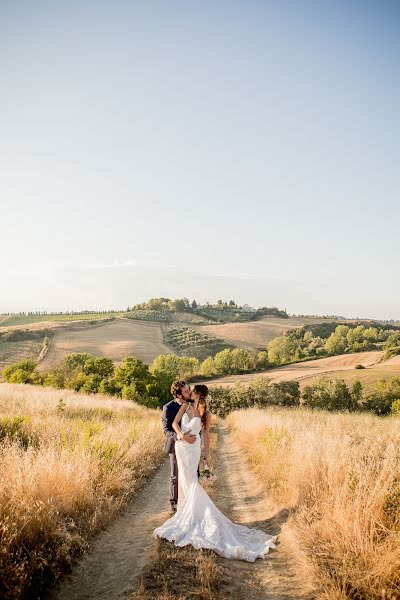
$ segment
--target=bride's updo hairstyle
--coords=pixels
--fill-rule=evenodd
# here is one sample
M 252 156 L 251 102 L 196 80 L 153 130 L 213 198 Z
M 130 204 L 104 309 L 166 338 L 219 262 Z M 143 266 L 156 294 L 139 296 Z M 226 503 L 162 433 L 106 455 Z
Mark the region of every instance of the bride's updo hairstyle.
M 202 422 L 204 427 L 206 426 L 206 422 L 207 418 L 206 414 L 207 412 L 207 406 L 206 399 L 208 395 L 208 387 L 203 384 L 196 384 L 193 388 L 194 393 L 199 395 L 199 398 L 197 407 L 200 413 Z

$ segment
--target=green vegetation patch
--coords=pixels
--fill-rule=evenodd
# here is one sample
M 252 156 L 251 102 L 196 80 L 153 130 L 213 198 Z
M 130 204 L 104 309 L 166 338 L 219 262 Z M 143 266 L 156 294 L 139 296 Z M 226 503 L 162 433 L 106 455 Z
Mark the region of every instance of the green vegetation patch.
M 134 309 L 125 315 L 125 317 L 130 319 L 148 321 L 163 322 L 167 322 L 171 320 L 169 313 L 165 310 L 156 310 L 138 309 Z
M 222 350 L 234 347 L 222 339 L 193 329 L 189 327 L 183 327 L 168 329 L 164 334 L 164 342 L 177 353 L 186 356 L 192 356 L 199 359 L 203 359 L 209 356 L 213 356 Z

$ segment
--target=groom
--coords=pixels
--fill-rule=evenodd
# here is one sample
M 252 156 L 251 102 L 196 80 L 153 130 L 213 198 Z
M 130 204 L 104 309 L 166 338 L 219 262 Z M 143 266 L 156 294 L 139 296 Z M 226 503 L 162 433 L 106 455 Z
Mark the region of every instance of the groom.
M 171 393 L 174 399 L 163 406 L 162 417 L 162 422 L 164 433 L 166 437 L 164 445 L 164 451 L 169 454 L 170 462 L 170 492 L 169 496 L 172 512 L 176 511 L 178 496 L 178 469 L 175 452 L 175 442 L 177 438 L 176 433 L 173 428 L 172 424 L 180 408 L 185 401 L 190 400 L 191 392 L 189 387 L 185 381 L 175 381 L 171 387 Z M 196 441 L 196 435 L 185 433 L 182 439 L 186 442 L 191 444 Z

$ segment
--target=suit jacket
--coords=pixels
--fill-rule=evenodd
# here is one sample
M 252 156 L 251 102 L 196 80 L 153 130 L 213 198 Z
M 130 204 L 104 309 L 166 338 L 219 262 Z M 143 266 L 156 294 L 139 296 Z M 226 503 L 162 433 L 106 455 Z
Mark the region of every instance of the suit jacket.
M 162 424 L 165 436 L 164 451 L 170 454 L 175 454 L 175 442 L 177 438 L 176 433 L 172 427 L 172 424 L 181 406 L 177 401 L 173 400 L 163 406 L 162 413 Z

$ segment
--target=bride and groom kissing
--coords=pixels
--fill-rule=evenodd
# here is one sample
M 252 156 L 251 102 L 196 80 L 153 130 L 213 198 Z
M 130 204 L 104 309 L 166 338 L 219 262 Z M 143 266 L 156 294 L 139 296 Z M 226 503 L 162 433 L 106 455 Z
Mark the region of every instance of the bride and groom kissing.
M 211 421 L 211 414 L 207 407 L 208 387 L 201 384 L 194 385 L 192 392 L 185 381 L 175 381 L 171 387 L 172 401 L 163 406 L 162 423 L 165 436 L 164 451 L 169 454 L 171 472 L 170 477 L 170 500 L 173 516 L 153 532 L 154 537 L 164 538 L 178 546 L 192 545 L 196 549 L 204 548 L 209 549 L 226 558 L 243 560 L 253 562 L 258 558 L 264 558 L 270 549 L 275 547 L 276 536 L 268 535 L 262 531 L 234 523 L 217 508 L 199 482 L 199 466 L 201 451 L 201 431 L 204 441 L 204 458 L 208 463 L 209 451 L 209 436 Z

